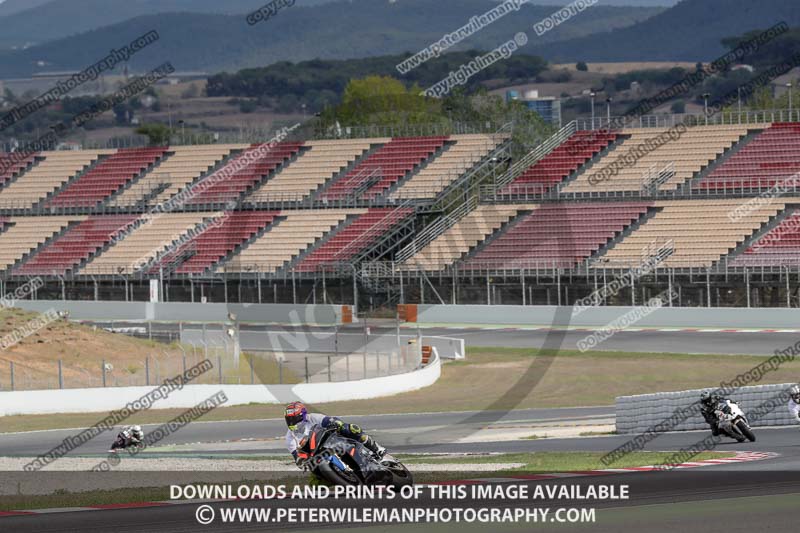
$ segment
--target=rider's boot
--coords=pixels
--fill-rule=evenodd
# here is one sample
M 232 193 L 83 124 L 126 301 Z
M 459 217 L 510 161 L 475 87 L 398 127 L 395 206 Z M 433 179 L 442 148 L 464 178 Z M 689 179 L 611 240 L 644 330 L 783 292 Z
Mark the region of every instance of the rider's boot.
M 375 441 L 375 439 L 368 435 L 362 435 L 361 439 L 364 446 L 375 454 L 379 458 L 377 459 L 382 459 L 386 452 L 386 449 Z

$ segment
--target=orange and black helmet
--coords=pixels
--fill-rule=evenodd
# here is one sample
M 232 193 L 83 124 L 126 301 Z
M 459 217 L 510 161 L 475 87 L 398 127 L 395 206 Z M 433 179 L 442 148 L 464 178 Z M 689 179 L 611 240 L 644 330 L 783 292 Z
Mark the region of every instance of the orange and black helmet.
M 306 406 L 301 402 L 292 402 L 286 406 L 285 413 L 285 418 L 288 428 L 292 430 L 296 429 L 298 424 L 306 420 L 308 412 Z

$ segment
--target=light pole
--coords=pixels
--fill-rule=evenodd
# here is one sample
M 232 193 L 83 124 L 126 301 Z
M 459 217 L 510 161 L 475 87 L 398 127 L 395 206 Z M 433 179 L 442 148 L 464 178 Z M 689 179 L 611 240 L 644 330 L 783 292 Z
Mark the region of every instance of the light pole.
M 789 112 L 789 122 L 793 121 L 792 120 L 793 96 L 792 98 L 792 83 L 787 81 L 786 86 L 788 90 Z
M 738 87 L 737 88 L 737 97 L 738 105 L 739 123 L 741 123 L 742 102 L 741 99 L 741 86 L 740 86 Z
M 704 109 L 705 121 L 705 125 L 708 125 L 708 100 L 710 96 L 710 93 L 703 93 L 702 96 L 704 100 Z
M 607 108 L 607 128 L 609 129 L 611 128 L 610 117 L 610 107 L 612 100 L 611 96 L 606 98 Z
M 182 118 L 177 122 L 180 124 L 181 128 L 181 144 L 183 145 L 187 144 L 185 142 L 185 122 Z
M 594 130 L 595 118 L 595 101 L 596 93 L 592 90 L 589 95 L 590 95 L 591 99 L 591 129 Z

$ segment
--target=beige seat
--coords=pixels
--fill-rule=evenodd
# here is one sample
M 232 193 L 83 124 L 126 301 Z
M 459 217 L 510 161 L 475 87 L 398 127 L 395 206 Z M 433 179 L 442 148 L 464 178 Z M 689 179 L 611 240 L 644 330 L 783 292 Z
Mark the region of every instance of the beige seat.
M 135 205 L 162 185 L 166 185 L 165 189 L 149 201 L 149 205 L 155 205 L 164 202 L 218 164 L 236 150 L 242 150 L 250 146 L 245 144 L 227 144 L 223 145 L 206 145 L 170 147 L 169 152 L 173 152 L 162 163 L 140 179 L 137 183 L 112 200 L 111 206 L 131 206 Z
M 200 224 L 206 219 L 222 216 L 223 212 L 195 212 L 191 213 L 169 213 L 143 216 L 143 223 L 84 266 L 78 273 L 83 274 L 131 274 L 137 272 L 142 266 L 146 265 L 160 253 L 164 251 L 185 234 Z
M 31 207 L 47 196 L 94 162 L 102 155 L 108 155 L 116 152 L 116 150 L 69 150 L 67 151 L 47 151 L 42 153 L 44 160 L 21 176 L 7 187 L 0 191 L 0 205 Z
M 702 126 L 690 127 L 675 140 L 668 140 L 653 150 L 647 148 L 667 130 L 651 128 L 635 128 L 623 130 L 622 134 L 631 136 L 619 142 L 615 149 L 564 187 L 564 192 L 639 191 L 648 184 L 660 183 L 658 190 L 673 190 L 707 166 L 746 135 L 750 126 Z M 617 174 L 608 175 L 608 170 L 612 169 L 617 163 Z M 663 179 L 658 178 L 659 173 L 667 169 Z
M 73 222 L 77 223 L 88 218 L 85 216 L 20 216 L 11 218 L 9 227 L 0 234 L 0 270 L 5 270 L 17 261 Z
M 256 202 L 291 200 L 299 200 L 315 191 L 361 156 L 373 145 L 387 142 L 391 139 L 382 139 L 377 139 L 327 140 L 311 141 L 305 144 L 311 147 L 297 159 L 266 182 L 249 196 L 248 200 Z
M 341 223 L 350 215 L 364 214 L 366 209 L 321 209 L 314 210 L 283 211 L 280 215 L 286 217 L 235 256 L 226 263 L 217 268 L 217 271 L 236 272 L 274 272 L 287 264 L 319 239 Z
M 434 198 L 462 175 L 476 164 L 504 141 L 506 137 L 502 135 L 470 134 L 463 135 L 452 135 L 449 139 L 456 142 L 442 153 L 390 195 L 393 199 L 418 198 Z
M 764 203 L 747 212 L 737 211 L 748 199 L 700 200 L 681 200 L 656 202 L 656 207 L 662 209 L 595 262 L 595 267 L 629 267 L 639 265 L 656 249 L 671 241 L 674 252 L 660 264 L 665 267 L 709 267 L 751 236 L 789 203 L 797 203 L 798 199 L 782 198 L 778 201 Z

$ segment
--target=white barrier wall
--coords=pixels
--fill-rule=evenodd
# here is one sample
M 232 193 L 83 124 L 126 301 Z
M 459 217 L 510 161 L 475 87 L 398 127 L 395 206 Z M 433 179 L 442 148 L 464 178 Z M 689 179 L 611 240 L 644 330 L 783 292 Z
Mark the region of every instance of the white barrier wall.
M 571 307 L 562 306 L 480 305 L 425 305 L 417 305 L 417 322 L 421 324 L 427 323 L 520 325 L 539 326 L 554 324 L 577 327 L 602 327 L 637 308 L 629 306 L 611 306 L 589 307 L 577 312 Z M 735 328 L 795 328 L 800 321 L 800 308 L 750 308 L 660 307 L 638 321 L 636 327 Z
M 441 375 L 441 363 L 437 357 L 424 368 L 412 372 L 357 381 L 287 385 L 187 385 L 182 389 L 173 391 L 167 398 L 159 400 L 152 405 L 151 409 L 180 408 L 190 408 L 218 392 L 223 391 L 229 399 L 225 406 L 243 405 L 251 403 L 280 404 L 298 400 L 313 404 L 327 402 L 376 398 L 417 390 L 435 383 Z M 149 393 L 156 387 L 116 387 L 102 388 L 0 392 L 0 416 L 36 414 L 79 413 L 119 410 Z
M 616 397 L 616 429 L 619 434 L 638 434 L 643 433 L 657 425 L 669 420 L 680 409 L 685 409 L 698 404 L 702 392 L 707 389 Z M 732 399 L 741 407 L 753 427 L 798 424 L 797 420 L 791 418 L 787 406 L 789 399 L 787 389 L 793 384 L 778 384 L 743 387 L 728 395 Z M 708 425 L 698 411 L 678 424 L 667 423 L 666 431 L 679 431 L 707 429 Z

